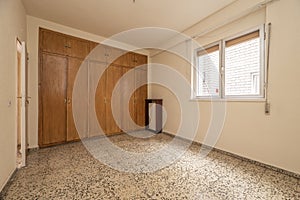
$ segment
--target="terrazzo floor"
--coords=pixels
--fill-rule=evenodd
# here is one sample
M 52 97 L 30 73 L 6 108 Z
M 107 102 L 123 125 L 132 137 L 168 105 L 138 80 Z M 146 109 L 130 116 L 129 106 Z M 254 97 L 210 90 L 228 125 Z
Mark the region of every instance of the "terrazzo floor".
M 216 151 L 212 151 L 204 158 L 199 157 L 200 146 L 193 143 L 182 156 L 173 163 L 155 172 L 139 173 L 131 173 L 115 170 L 95 159 L 86 149 L 82 142 L 77 142 L 33 151 L 29 153 L 26 167 L 17 171 L 13 179 L 2 192 L 0 199 L 43 199 L 47 200 L 52 199 L 169 199 L 264 199 L 300 199 L 300 180 L 237 158 L 226 155 Z M 161 148 L 172 141 L 173 137 L 165 134 L 160 134 L 147 138 L 138 138 L 123 134 L 116 136 L 110 137 L 110 141 L 124 150 L 135 152 L 151 152 Z M 181 147 L 174 145 L 173 150 Z

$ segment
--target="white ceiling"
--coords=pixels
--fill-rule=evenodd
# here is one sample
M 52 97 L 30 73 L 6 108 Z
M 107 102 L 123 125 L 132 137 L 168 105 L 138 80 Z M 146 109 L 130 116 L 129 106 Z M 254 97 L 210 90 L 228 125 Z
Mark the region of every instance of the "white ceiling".
M 147 27 L 159 27 L 172 29 L 180 32 L 196 23 L 202 19 L 236 0 L 135 0 L 135 4 L 132 0 L 23 0 L 24 5 L 28 15 L 34 16 L 40 18 L 58 23 L 67 26 L 106 37 L 109 37 L 120 32 L 134 28 Z

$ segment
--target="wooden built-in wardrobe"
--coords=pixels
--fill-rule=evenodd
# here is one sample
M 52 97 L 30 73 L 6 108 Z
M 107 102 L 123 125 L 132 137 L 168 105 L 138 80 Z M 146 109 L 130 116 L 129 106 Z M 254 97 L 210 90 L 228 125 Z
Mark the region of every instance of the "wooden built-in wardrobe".
M 136 83 L 142 79 L 147 83 L 147 68 L 136 68 L 139 66 L 147 64 L 147 56 L 132 52 L 126 52 L 123 50 L 89 41 L 64 34 L 41 28 L 39 31 L 39 124 L 38 128 L 39 136 L 39 146 L 44 147 L 78 140 L 84 136 L 79 136 L 73 119 L 72 100 L 73 88 L 75 79 L 80 67 L 86 64 L 89 70 L 88 79 L 87 90 L 95 94 L 89 101 L 87 107 L 81 111 L 86 114 L 86 126 L 84 126 L 85 137 L 91 137 L 96 135 L 99 130 L 96 126 L 99 125 L 106 135 L 118 134 L 123 131 L 122 129 L 134 131 L 137 127 L 131 125 L 126 117 L 121 117 L 122 128 L 118 126 L 113 116 L 111 98 L 116 84 L 124 74 L 133 69 L 132 77 L 123 82 L 119 91 L 121 94 L 128 89 L 134 87 Z M 147 99 L 147 85 L 143 85 L 134 91 L 129 100 L 129 105 L 120 99 L 120 104 L 114 105 L 119 109 L 124 106 L 128 109 L 132 120 L 139 126 L 145 126 L 145 99 Z M 86 60 L 87 55 L 96 47 L 99 49 L 94 62 L 90 62 Z M 93 79 L 93 76 L 97 76 L 96 72 L 101 67 L 105 70 L 99 81 L 97 78 Z M 96 111 L 97 121 L 89 119 L 89 114 L 92 109 Z M 92 88 L 88 85 L 94 85 L 90 81 L 97 81 L 96 88 Z M 95 107 L 89 107 L 88 105 L 95 105 Z M 119 58 L 114 55 L 121 55 Z

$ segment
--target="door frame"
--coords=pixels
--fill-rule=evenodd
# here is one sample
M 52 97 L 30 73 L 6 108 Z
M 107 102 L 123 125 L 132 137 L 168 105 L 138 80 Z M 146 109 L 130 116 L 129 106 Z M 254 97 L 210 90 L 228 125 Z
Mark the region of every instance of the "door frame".
M 21 42 L 17 37 L 16 42 L 16 46 L 17 52 L 16 50 L 17 57 L 16 55 L 17 61 L 16 60 L 17 74 L 17 92 L 16 90 L 17 95 L 17 102 L 16 117 L 17 121 L 16 130 L 16 159 L 18 162 L 18 135 L 20 130 L 20 136 L 21 136 L 20 140 L 21 150 L 20 148 L 21 158 L 21 162 L 16 166 L 19 168 L 26 166 L 26 162 L 27 140 L 27 106 L 29 102 L 28 99 L 31 98 L 27 96 L 27 58 L 26 45 L 24 41 Z M 20 61 L 18 58 L 19 54 L 21 56 Z M 20 104 L 18 101 L 21 100 Z

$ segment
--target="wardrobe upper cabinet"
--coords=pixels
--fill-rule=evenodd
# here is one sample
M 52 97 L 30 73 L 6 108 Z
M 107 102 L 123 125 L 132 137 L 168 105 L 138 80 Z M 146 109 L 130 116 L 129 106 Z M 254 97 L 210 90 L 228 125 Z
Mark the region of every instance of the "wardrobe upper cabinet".
M 72 37 L 67 39 L 67 55 L 71 57 L 82 58 L 80 59 L 85 59 L 86 57 L 89 53 L 89 42 L 85 40 L 74 38 Z
M 112 64 L 120 66 L 129 66 L 128 59 L 126 52 L 126 51 L 112 47 L 108 47 L 106 50 L 108 58 L 108 60 L 107 60 L 109 64 Z
M 147 64 L 147 56 L 141 54 L 133 53 L 129 53 L 129 63 L 131 67 L 137 67 L 142 65 Z
M 58 55 L 43 53 L 41 56 L 41 66 L 40 82 L 41 80 L 40 89 L 40 105 L 39 110 L 41 119 L 40 130 L 42 130 L 42 134 L 39 135 L 39 144 L 41 147 L 66 142 L 66 137 L 65 133 L 66 129 L 66 105 L 67 101 L 66 97 L 67 77 L 67 63 L 68 61 L 66 57 Z
M 67 38 L 62 34 L 58 33 L 48 30 L 40 28 L 40 48 L 42 51 L 56 54 L 65 55 L 67 52 Z
M 107 49 L 108 47 L 102 44 L 99 44 L 94 42 L 90 42 L 90 50 L 89 59 L 93 61 L 99 62 L 106 63 L 107 59 Z
M 90 51 L 90 46 L 89 48 L 90 43 L 89 41 L 78 38 L 71 36 L 69 36 L 49 30 L 41 28 L 40 29 L 40 48 L 43 52 L 47 52 L 57 54 L 84 59 L 88 55 Z

